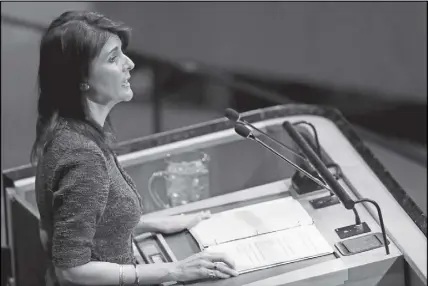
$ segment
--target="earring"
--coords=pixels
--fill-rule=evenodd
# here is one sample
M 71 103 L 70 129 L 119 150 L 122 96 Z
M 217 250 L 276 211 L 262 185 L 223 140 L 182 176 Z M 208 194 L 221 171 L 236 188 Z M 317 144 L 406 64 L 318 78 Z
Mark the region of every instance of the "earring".
M 90 88 L 89 84 L 85 83 L 81 83 L 80 86 L 81 91 L 88 91 Z

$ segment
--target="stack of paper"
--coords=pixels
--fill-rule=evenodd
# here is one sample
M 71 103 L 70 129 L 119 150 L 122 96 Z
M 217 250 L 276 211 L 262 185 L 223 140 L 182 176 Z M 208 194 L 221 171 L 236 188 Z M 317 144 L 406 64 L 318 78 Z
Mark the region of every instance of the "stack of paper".
M 291 197 L 287 197 L 231 210 L 215 214 L 209 219 L 201 222 L 189 230 L 203 250 L 210 252 L 224 252 L 231 256 L 235 261 L 238 271 L 242 273 L 259 269 L 333 253 L 333 250 L 323 237 L 314 224 L 312 219 L 299 202 Z
M 215 214 L 214 213 L 210 219 L 202 221 L 194 227 L 189 230 L 202 248 L 235 240 L 291 228 L 303 225 L 308 225 L 313 224 L 313 220 L 299 202 L 291 197 L 287 197 L 230 210 Z
M 235 262 L 237 271 L 241 273 L 267 268 L 277 265 L 284 264 L 329 254 L 333 253 L 333 250 L 321 235 L 314 225 L 310 225 L 261 235 L 212 246 L 208 247 L 205 251 L 210 252 L 225 253 L 231 257 Z

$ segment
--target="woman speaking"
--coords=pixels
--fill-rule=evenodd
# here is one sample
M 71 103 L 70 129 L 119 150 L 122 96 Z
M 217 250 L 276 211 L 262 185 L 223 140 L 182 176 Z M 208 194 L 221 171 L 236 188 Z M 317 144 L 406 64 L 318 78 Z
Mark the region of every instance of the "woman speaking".
M 98 13 L 71 11 L 64 13 L 52 22 L 41 39 L 38 77 L 39 91 L 36 137 L 32 151 L 32 162 L 37 165 L 36 180 L 36 192 L 38 208 L 40 213 L 40 232 L 42 241 L 50 262 L 46 277 L 46 285 L 137 285 L 158 284 L 169 281 L 188 281 L 207 278 L 219 279 L 237 275 L 232 261 L 223 254 L 199 253 L 179 262 L 142 265 L 136 264 L 132 249 L 132 237 L 134 232 L 154 232 L 173 233 L 195 225 L 201 220 L 210 217 L 206 212 L 190 215 L 165 217 L 146 221 L 140 220 L 143 212 L 141 198 L 132 180 L 122 168 L 111 148 L 113 137 L 108 114 L 117 103 L 131 100 L 133 94 L 129 81 L 134 64 L 124 53 L 129 41 L 130 33 L 128 28 L 121 23 L 115 22 Z

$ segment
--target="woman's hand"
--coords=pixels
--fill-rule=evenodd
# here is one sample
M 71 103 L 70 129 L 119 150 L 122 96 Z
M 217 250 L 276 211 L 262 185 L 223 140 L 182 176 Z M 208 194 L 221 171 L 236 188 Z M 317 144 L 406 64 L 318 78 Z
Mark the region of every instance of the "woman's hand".
M 203 279 L 225 279 L 239 275 L 235 268 L 234 262 L 224 254 L 220 253 L 213 253 L 201 252 L 180 261 L 172 263 L 170 271 L 170 280 L 182 282 Z
M 155 223 L 155 228 L 160 232 L 165 234 L 169 234 L 179 232 L 183 230 L 188 229 L 194 226 L 204 219 L 208 219 L 211 215 L 209 211 L 203 211 L 198 213 L 192 214 L 185 214 L 179 215 L 169 216 L 158 218 L 156 218 L 156 221 L 152 221 L 152 224 Z

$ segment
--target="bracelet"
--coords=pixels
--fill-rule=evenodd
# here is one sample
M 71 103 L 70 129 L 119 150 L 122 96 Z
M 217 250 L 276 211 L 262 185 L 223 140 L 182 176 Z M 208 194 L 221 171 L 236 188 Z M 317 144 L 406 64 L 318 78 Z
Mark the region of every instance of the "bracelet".
M 123 265 L 120 265 L 119 268 L 119 286 L 124 286 L 124 284 Z
M 138 265 L 134 264 L 135 270 L 135 277 L 136 275 L 135 279 L 135 283 L 134 281 L 135 286 L 139 286 L 139 284 L 140 286 L 139 281 L 140 283 L 138 274 L 137 270 L 137 266 Z

